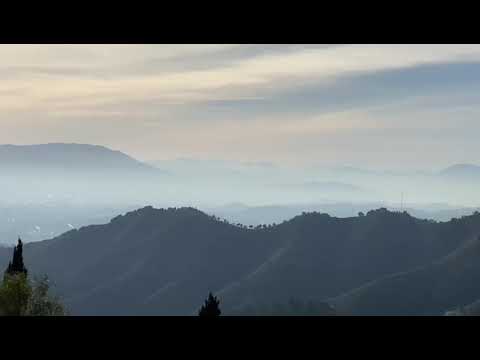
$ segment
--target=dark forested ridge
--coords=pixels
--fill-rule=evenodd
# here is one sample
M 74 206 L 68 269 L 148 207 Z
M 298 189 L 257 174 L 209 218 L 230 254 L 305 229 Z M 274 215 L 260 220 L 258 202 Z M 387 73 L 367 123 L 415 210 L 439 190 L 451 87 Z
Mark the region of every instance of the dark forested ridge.
M 480 248 L 480 237 L 470 240 L 450 254 L 429 264 L 410 271 L 391 275 L 372 282 L 330 301 L 338 309 L 343 312 L 356 315 L 439 315 L 454 310 L 462 310 L 466 313 L 478 313 L 479 305 L 473 301 L 480 298 Z
M 273 249 L 274 242 L 264 241 L 258 233 L 224 223 L 192 208 L 159 210 L 147 207 L 113 219 L 109 224 L 90 226 L 68 232 L 54 239 L 25 245 L 24 255 L 33 272 L 47 273 L 56 284 L 73 313 L 84 314 L 195 314 L 208 291 L 219 289 L 244 276 L 264 260 Z
M 291 312 L 292 304 L 306 313 L 331 313 L 332 309 L 325 302 L 372 282 L 399 273 L 409 274 L 425 267 L 443 270 L 427 270 L 451 276 L 447 286 L 437 288 L 438 292 L 452 292 L 458 287 L 475 287 L 480 269 L 472 265 L 477 255 L 474 244 L 480 232 L 480 213 L 442 223 L 417 219 L 407 214 L 379 209 L 352 218 L 337 218 L 318 213 L 305 213 L 277 225 L 252 228 L 231 224 L 192 208 L 157 209 L 146 207 L 112 219 L 108 224 L 89 226 L 68 232 L 56 238 L 24 245 L 24 257 L 31 273 L 48 273 L 73 314 L 114 315 L 150 315 L 174 314 L 195 315 L 208 292 L 216 294 L 221 301 L 222 315 L 234 314 Z M 466 290 L 451 301 L 437 301 L 431 311 L 442 314 L 452 302 L 468 304 L 480 298 L 480 292 Z M 347 301 L 331 301 L 335 310 L 342 314 L 355 313 L 370 312 L 368 299 L 363 302 Z M 413 300 L 426 307 L 429 301 L 416 286 L 404 287 L 413 304 L 406 313 L 416 306 Z M 463 272 L 456 272 L 455 259 L 465 256 L 471 259 Z M 0 266 L 6 268 L 12 249 L 0 249 Z M 385 305 L 385 310 L 400 313 L 404 310 Z

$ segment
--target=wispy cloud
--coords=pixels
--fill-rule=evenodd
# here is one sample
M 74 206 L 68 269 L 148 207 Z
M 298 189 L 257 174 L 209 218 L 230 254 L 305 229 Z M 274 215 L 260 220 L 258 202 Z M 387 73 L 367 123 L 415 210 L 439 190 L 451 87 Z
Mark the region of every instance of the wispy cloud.
M 359 149 L 378 134 L 380 142 L 400 143 L 417 131 L 416 142 L 427 141 L 428 130 L 440 136 L 455 127 L 454 121 L 459 121 L 466 127 L 465 140 L 475 128 L 475 118 L 478 108 L 475 94 L 480 90 L 480 46 L 474 45 L 1 45 L 0 50 L 0 142 L 12 142 L 14 136 L 19 142 L 65 140 L 88 142 L 100 141 L 142 157 L 186 156 L 201 153 L 206 157 L 233 157 L 248 161 L 293 159 L 296 155 L 313 162 L 329 156 L 340 147 L 348 146 Z M 367 153 L 378 162 L 386 162 L 387 151 L 376 154 L 372 151 Z M 402 156 L 396 151 L 393 156 Z
M 256 92 L 265 97 L 299 85 L 317 83 L 327 85 L 342 77 L 429 64 L 480 60 L 480 46 L 400 46 L 365 46 L 313 47 L 251 46 L 244 49 L 240 46 L 200 49 L 194 46 L 188 53 L 187 48 L 173 48 L 180 53 L 169 54 L 160 47 L 155 51 L 144 46 L 113 46 L 103 45 L 75 51 L 75 47 L 51 49 L 49 60 L 47 49 L 35 49 L 31 57 L 13 65 L 8 55 L 2 60 L 6 65 L 0 66 L 0 74 L 9 74 L 0 85 L 1 89 L 19 86 L 29 88 L 28 98 L 40 105 L 44 100 L 84 98 L 88 96 L 110 100 L 141 99 L 152 96 L 171 102 L 182 103 L 250 96 Z M 38 53 L 39 64 L 33 64 Z

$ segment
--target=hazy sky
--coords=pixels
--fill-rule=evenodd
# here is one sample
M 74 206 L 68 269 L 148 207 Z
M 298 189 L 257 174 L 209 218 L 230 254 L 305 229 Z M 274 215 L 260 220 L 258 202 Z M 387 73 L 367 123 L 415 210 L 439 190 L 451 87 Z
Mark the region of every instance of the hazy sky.
M 0 45 L 0 142 L 17 144 L 59 142 L 93 143 L 118 149 L 143 160 L 189 157 L 193 158 L 359 166 L 390 168 L 437 168 L 456 163 L 478 163 L 480 123 L 480 46 L 474 45 Z

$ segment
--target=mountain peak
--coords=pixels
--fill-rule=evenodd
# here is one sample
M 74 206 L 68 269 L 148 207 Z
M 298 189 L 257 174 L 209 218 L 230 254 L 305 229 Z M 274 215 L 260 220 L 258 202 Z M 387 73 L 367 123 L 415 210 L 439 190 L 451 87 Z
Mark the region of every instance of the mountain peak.
M 181 207 L 159 208 L 155 208 L 149 205 L 129 212 L 123 215 L 120 215 L 112 219 L 111 222 L 115 222 L 121 220 L 127 221 L 132 218 L 137 217 L 170 217 L 174 217 L 180 219 L 186 216 L 195 217 L 205 217 L 214 218 L 195 208 L 191 207 Z
M 37 169 L 52 170 L 56 169 L 83 170 L 89 169 L 100 170 L 110 170 L 114 169 L 133 170 L 139 170 L 154 169 L 149 166 L 135 159 L 124 153 L 99 145 L 71 143 L 48 143 L 46 144 L 18 145 L 6 144 L 0 146 L 0 161 L 4 167 L 15 169 Z

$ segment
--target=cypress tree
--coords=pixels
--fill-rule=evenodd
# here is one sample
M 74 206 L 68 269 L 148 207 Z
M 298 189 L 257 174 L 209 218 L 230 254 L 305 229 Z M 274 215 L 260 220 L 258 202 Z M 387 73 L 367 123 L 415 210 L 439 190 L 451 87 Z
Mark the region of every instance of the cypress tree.
M 20 238 L 13 250 L 13 257 L 5 271 L 3 281 L 0 285 L 0 316 L 4 315 L 19 316 L 29 316 L 38 315 L 42 316 L 51 315 L 57 316 L 66 315 L 66 310 L 57 298 L 49 294 L 49 284 L 47 278 L 36 280 L 32 283 L 27 277 L 27 270 L 24 264 L 23 257 L 23 244 Z
M 12 261 L 10 261 L 5 273 L 9 275 L 19 274 L 23 274 L 22 273 L 26 276 L 28 272 L 25 266 L 24 267 L 23 256 L 23 244 L 20 238 L 18 240 L 18 244 L 14 247 L 13 252 L 13 256 Z
M 204 316 L 209 317 L 216 316 L 220 316 L 221 312 L 219 306 L 219 300 L 210 292 L 208 297 L 204 304 L 201 308 L 199 312 L 199 316 Z

